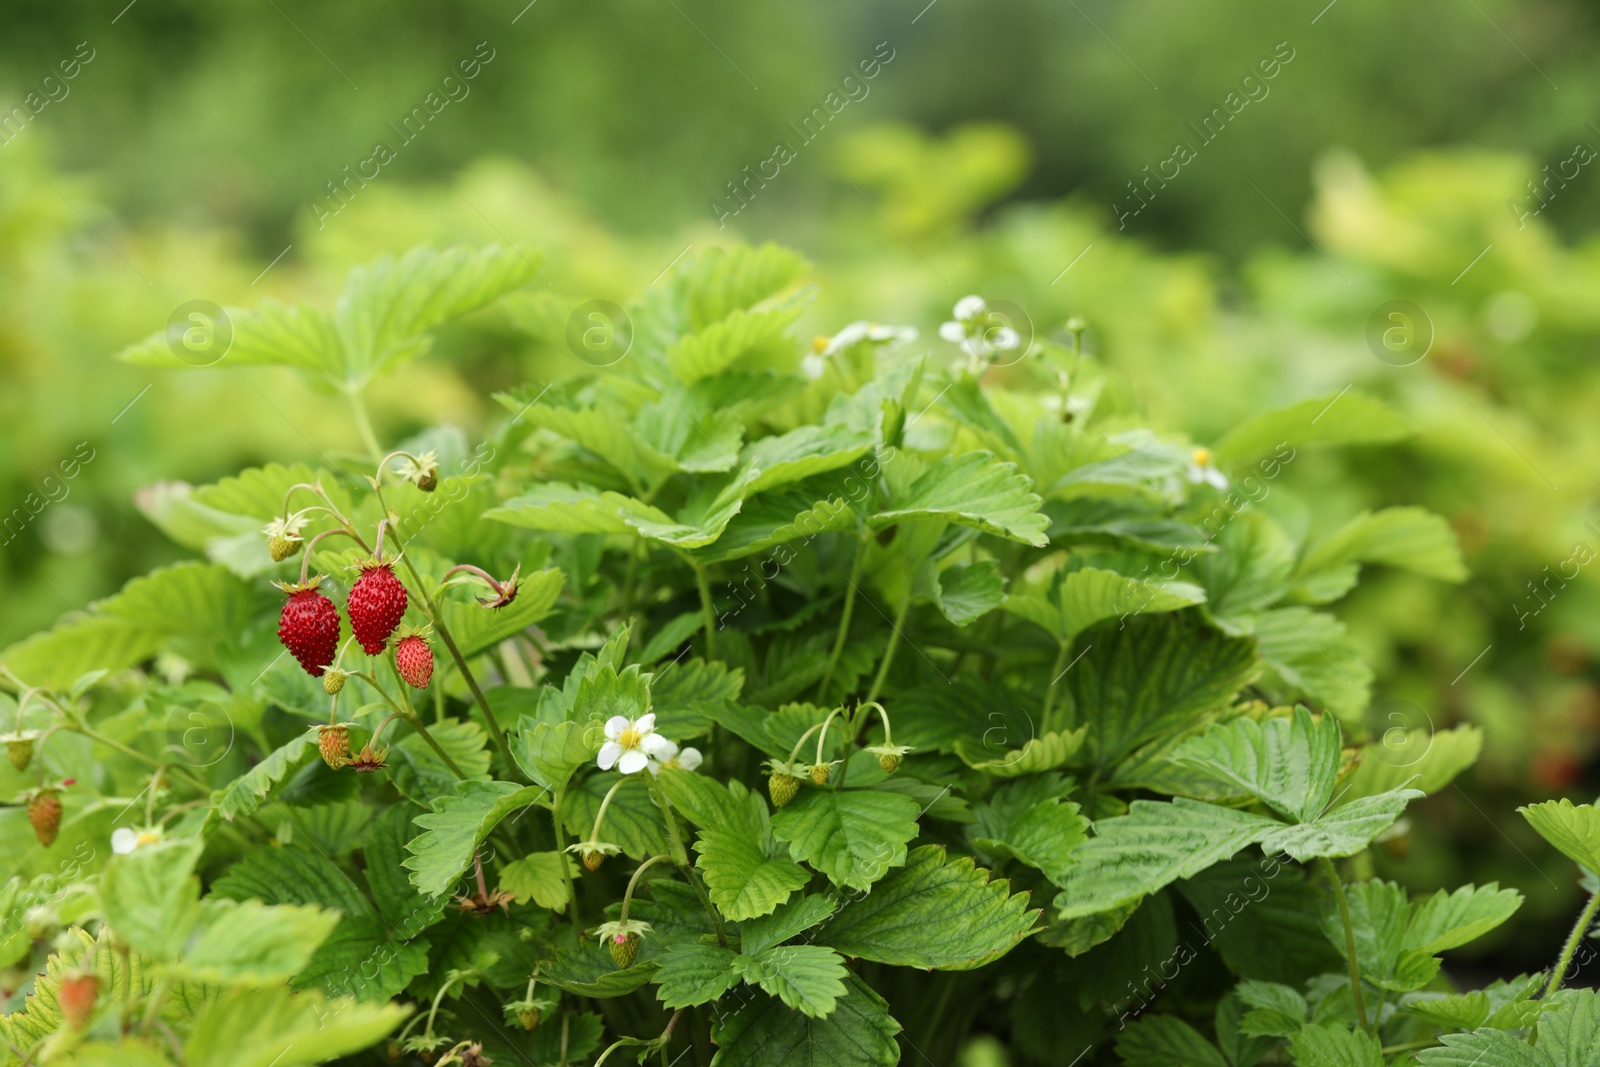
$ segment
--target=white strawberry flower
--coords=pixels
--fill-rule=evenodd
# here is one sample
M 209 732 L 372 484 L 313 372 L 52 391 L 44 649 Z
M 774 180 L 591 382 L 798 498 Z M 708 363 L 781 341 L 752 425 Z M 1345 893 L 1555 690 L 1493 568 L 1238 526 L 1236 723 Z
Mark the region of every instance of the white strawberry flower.
M 680 749 L 676 744 L 669 741 L 666 743 L 672 747 L 669 754 L 652 756 L 648 767 L 652 774 L 658 774 L 664 769 L 675 768 L 693 772 L 703 763 L 703 757 L 699 750 L 691 746 Z
M 1191 464 L 1188 470 L 1188 480 L 1194 484 L 1207 484 L 1219 490 L 1226 490 L 1229 484 L 1228 477 L 1214 466 L 1211 452 L 1205 448 L 1198 448 L 1193 451 Z
M 597 764 L 601 770 L 609 770 L 615 767 L 623 774 L 632 774 L 645 769 L 652 758 L 669 759 L 678 753 L 677 745 L 654 731 L 655 715 L 650 713 L 633 720 L 619 714 L 606 721 L 604 732 L 607 739 L 598 753 Z
M 111 843 L 114 854 L 129 854 L 143 846 L 160 842 L 163 836 L 159 827 L 151 827 L 136 831 L 129 828 L 124 827 L 115 829 L 111 836 Z
M 963 297 L 953 306 L 953 314 L 954 318 L 963 322 L 969 322 L 975 319 L 985 311 L 987 306 L 983 298 L 975 294 Z

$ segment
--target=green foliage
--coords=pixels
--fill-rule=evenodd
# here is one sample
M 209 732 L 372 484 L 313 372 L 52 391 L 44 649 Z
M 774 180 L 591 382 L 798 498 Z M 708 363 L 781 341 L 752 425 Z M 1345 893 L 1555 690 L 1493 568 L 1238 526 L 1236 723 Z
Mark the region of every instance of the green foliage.
M 180 543 L 212 558 L 168 565 L 4 655 L 17 738 L 50 736 L 33 783 L 63 782 L 61 843 L 35 851 L 25 811 L 11 812 L 22 873 L 42 872 L 80 842 L 98 849 L 53 882 L 0 886 L 4 920 L 70 926 L 25 1007 L 1 1018 L 13 1061 L 48 1063 L 70 1041 L 85 1063 L 311 1063 L 361 1052 L 393 1032 L 402 1052 L 547 1064 L 634 1053 L 732 1067 L 961 1063 L 973 1032 L 1009 1037 L 1019 1066 L 1115 1053 L 1134 1066 L 1448 1062 L 1461 1049 L 1492 1058 L 1531 1028 L 1527 1055 L 1563 1062 L 1593 1037 L 1592 1001 L 1540 976 L 1459 990 L 1442 960 L 1510 921 L 1523 897 L 1494 883 L 1419 897 L 1372 874 L 1408 805 L 1456 780 L 1484 747 L 1478 728 L 1366 730 L 1374 674 L 1342 601 L 1374 565 L 1407 572 L 1406 582 L 1460 582 L 1465 568 L 1448 523 L 1413 505 L 1356 510 L 1285 473 L 1298 448 L 1395 442 L 1408 427 L 1392 406 L 1352 390 L 1249 416 L 1206 453 L 1140 413 L 1107 367 L 1042 337 L 1005 374 L 905 351 L 898 332 L 859 327 L 802 353 L 791 333 L 812 299 L 798 255 L 771 246 L 699 253 L 629 307 L 632 347 L 619 362 L 501 391 L 505 414 L 474 450 L 462 430 L 425 430 L 387 461 L 376 427 L 359 429 L 376 468 L 332 445 L 318 465 L 270 463 L 196 489 L 171 487 L 151 509 Z M 364 406 L 446 326 L 530 282 L 535 260 L 496 248 L 414 252 L 359 268 L 330 312 L 309 303 L 238 313 L 232 362 L 286 366 Z M 350 565 L 377 549 L 379 532 L 407 598 L 405 641 L 429 641 L 435 671 L 424 688 L 393 646 L 339 640 L 335 673 L 305 674 L 273 644 L 284 600 L 268 583 L 317 566 L 336 614 L 351 618 Z M 1580 867 L 1600 867 L 1594 809 L 1554 801 L 1524 809 L 1531 826 Z M 103 976 L 93 1032 L 78 1034 L 60 1005 L 69 970 Z M 539 338 L 565 298 L 546 291 L 509 300 L 509 322 Z M 163 334 L 123 354 L 144 367 L 174 362 Z M 36 938 L 11 931 L 4 948 L 21 967 Z

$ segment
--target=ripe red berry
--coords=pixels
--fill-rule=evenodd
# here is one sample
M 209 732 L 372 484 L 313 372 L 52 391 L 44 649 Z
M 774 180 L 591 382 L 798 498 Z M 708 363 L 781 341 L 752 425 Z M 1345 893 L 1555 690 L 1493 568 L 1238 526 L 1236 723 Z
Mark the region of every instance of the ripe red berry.
M 401 621 L 408 603 L 407 591 L 388 565 L 370 561 L 363 566 L 361 576 L 352 587 L 347 603 L 347 610 L 354 635 L 368 655 L 377 655 L 382 652 L 389 638 Z
M 403 637 L 396 645 L 395 650 L 396 665 L 402 678 L 413 688 L 422 689 L 428 687 L 434 668 L 434 660 L 431 648 L 423 636 L 414 634 Z
M 307 672 L 313 676 L 321 676 L 336 657 L 340 626 L 336 605 L 318 591 L 314 581 L 301 585 L 281 585 L 290 595 L 282 610 L 278 632 L 279 639 Z
M 58 991 L 58 1001 L 63 1017 L 73 1029 L 80 1029 L 86 1026 L 92 1014 L 98 996 L 99 982 L 98 976 L 92 973 L 77 972 L 68 974 L 61 979 Z
M 28 800 L 27 809 L 28 818 L 34 829 L 41 845 L 47 848 L 56 840 L 62 817 L 62 807 L 57 789 L 47 788 L 38 791 Z

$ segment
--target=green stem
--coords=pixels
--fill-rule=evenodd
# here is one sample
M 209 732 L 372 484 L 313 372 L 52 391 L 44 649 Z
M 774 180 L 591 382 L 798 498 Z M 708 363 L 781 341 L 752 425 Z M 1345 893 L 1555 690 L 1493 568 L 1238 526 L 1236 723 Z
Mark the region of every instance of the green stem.
M 668 832 L 668 839 L 674 861 L 680 868 L 695 891 L 712 923 L 719 945 L 724 948 L 728 947 L 727 937 L 721 917 L 688 859 L 678 822 L 670 802 L 652 776 L 647 781 L 647 787 L 661 810 Z
M 1070 649 L 1068 641 L 1060 641 L 1059 650 L 1051 669 L 1051 680 L 1048 685 L 1042 715 L 1045 729 L 1049 730 L 1049 720 L 1056 698 L 1056 683 L 1062 673 L 1064 664 Z
M 418 715 L 413 711 L 401 715 L 402 719 L 418 733 L 435 752 L 450 771 L 464 782 L 468 777 L 430 733 Z
M 1579 945 L 1589 929 L 1600 906 L 1600 892 L 1592 896 L 1577 920 L 1554 967 L 1551 977 L 1542 995 L 1547 998 L 1561 987 L 1567 969 Z
M 911 597 L 908 593 L 905 601 L 898 610 L 894 621 L 882 662 L 866 697 L 865 703 L 875 701 L 881 690 L 893 661 L 896 650 L 901 637 L 902 627 L 910 605 Z
M 575 887 L 566 850 L 566 843 L 561 821 L 561 809 L 564 799 L 565 789 L 554 794 L 551 812 L 555 845 L 557 853 L 561 860 L 560 865 L 566 887 L 572 918 L 575 925 L 581 925 Z
M 100 733 L 92 728 L 80 723 L 66 725 L 67 729 L 80 733 L 89 738 L 145 763 L 158 771 L 165 771 L 186 779 L 189 785 L 209 795 L 213 787 L 187 771 L 164 765 L 159 761 L 115 739 Z
M 706 659 L 715 659 L 715 641 L 716 623 L 708 576 L 704 567 L 696 561 L 691 560 L 699 592 L 704 620 L 706 643 Z
M 1350 982 L 1355 1009 L 1362 1028 L 1369 1034 L 1373 1034 L 1373 1026 L 1367 1015 L 1360 983 L 1359 967 L 1352 918 L 1344 888 L 1335 866 L 1329 858 L 1321 857 L 1320 862 L 1326 878 L 1333 891 L 1339 909 L 1344 930 Z
M 865 544 L 858 538 L 856 544 L 839 626 L 822 679 L 817 690 L 817 701 L 825 699 L 828 687 L 831 682 L 848 634 L 861 571 L 866 553 Z
M 658 861 L 672 859 L 668 854 L 658 854 L 647 859 L 634 871 L 626 887 L 619 917 L 621 921 L 626 922 L 631 900 L 639 880 L 645 870 Z
M 347 389 L 346 393 L 350 403 L 355 424 L 364 444 L 375 462 L 382 462 L 383 450 L 375 434 L 364 400 L 356 389 Z

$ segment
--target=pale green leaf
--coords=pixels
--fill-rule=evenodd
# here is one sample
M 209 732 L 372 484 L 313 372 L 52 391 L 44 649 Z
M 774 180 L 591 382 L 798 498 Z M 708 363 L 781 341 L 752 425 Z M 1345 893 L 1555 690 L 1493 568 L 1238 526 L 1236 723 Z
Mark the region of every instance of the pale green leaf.
M 1464 580 L 1467 574 L 1456 538 L 1448 522 L 1441 516 L 1416 507 L 1394 507 L 1375 512 L 1363 512 L 1331 535 L 1310 547 L 1300 560 L 1295 577 L 1299 580 L 1352 563 L 1379 563 L 1401 568 L 1444 581 L 1457 582 Z
M 1384 1060 L 1379 1041 L 1370 1035 L 1358 1030 L 1351 1030 L 1342 1024 L 1311 1024 L 1301 1029 L 1290 1039 L 1289 1050 L 1292 1061 L 1299 1067 L 1383 1067 Z
M 277 786 L 298 769 L 317 751 L 317 731 L 307 731 L 296 735 L 222 790 L 217 798 L 217 811 L 225 819 L 230 821 L 240 816 L 253 814 Z
M 185 1047 L 187 1067 L 297 1067 L 326 1063 L 365 1049 L 386 1037 L 409 1013 L 409 1007 L 396 1004 L 363 1004 L 347 998 L 328 1000 L 313 992 L 292 994 L 285 988 L 231 990 L 205 1009 L 196 1021 Z
M 228 325 L 191 319 L 189 323 L 166 329 L 120 351 L 115 358 L 139 365 L 180 369 L 201 366 L 278 365 L 325 375 L 335 374 L 341 363 L 340 343 L 333 320 L 322 311 L 307 305 L 286 306 L 269 298 L 253 310 L 231 307 L 223 309 Z M 231 343 L 226 337 L 231 328 Z
M 973 769 L 995 777 L 1010 778 L 1039 773 L 1062 766 L 1082 747 L 1089 729 L 1087 725 L 1073 730 L 1053 732 L 1030 738 L 1020 747 L 1008 749 L 992 749 L 980 739 L 976 742 L 969 738 L 962 738 L 955 743 L 956 754 Z
M 201 902 L 194 926 L 173 969 L 192 981 L 223 985 L 278 986 L 305 969 L 317 949 L 340 922 L 340 914 L 311 905 L 268 905 L 253 901 L 210 899 Z
M 802 307 L 794 306 L 750 312 L 739 307 L 673 343 L 667 350 L 667 361 L 673 372 L 683 382 L 692 383 L 724 371 L 752 352 L 761 350 L 782 339 L 789 326 L 799 317 Z
M 1374 795 L 1401 787 L 1411 787 L 1431 796 L 1443 788 L 1457 776 L 1475 763 L 1483 745 L 1483 731 L 1474 725 L 1435 731 L 1425 727 L 1410 729 L 1395 727 L 1385 731 L 1379 739 L 1362 747 L 1356 769 L 1340 784 L 1341 795 L 1351 798 Z
M 178 955 L 199 914 L 199 883 L 193 872 L 204 845 L 201 840 L 174 840 L 151 844 L 124 855 L 116 855 L 108 862 L 101 878 L 101 903 L 105 921 L 125 944 L 140 953 L 153 958 L 168 958 Z
M 1331 615 L 1297 606 L 1273 609 L 1254 617 L 1254 633 L 1264 660 L 1284 681 L 1346 721 L 1357 717 L 1369 704 L 1373 673 L 1342 622 Z
M 509 741 L 513 757 L 529 778 L 553 792 L 562 791 L 574 772 L 595 758 L 603 741 L 603 731 L 589 722 L 568 721 L 555 724 L 535 722 L 525 716 Z
M 1406 435 L 1408 430 L 1398 414 L 1382 402 L 1357 392 L 1347 390 L 1337 394 L 1305 400 L 1280 409 L 1259 414 L 1236 426 L 1212 447 L 1215 464 L 1225 468 L 1241 467 L 1272 453 L 1280 464 L 1292 462 L 1297 447 L 1318 444 L 1333 445 L 1382 443 L 1396 440 Z
M 957 563 L 938 571 L 933 587 L 937 607 L 950 622 L 958 626 L 967 626 L 985 614 L 1001 606 L 1005 598 L 1004 591 L 1005 582 L 996 563 L 991 560 L 982 560 L 974 563 Z
M 1569 800 L 1561 798 L 1517 809 L 1542 837 L 1571 860 L 1592 872 L 1600 872 L 1600 809 L 1591 804 L 1575 805 Z
M 560 912 L 564 910 L 567 903 L 567 883 L 561 867 L 566 866 L 568 875 L 576 876 L 575 866 L 570 856 L 561 852 L 538 852 L 504 864 L 499 870 L 499 888 L 511 894 L 517 904 L 523 904 L 531 900 L 538 906 Z

